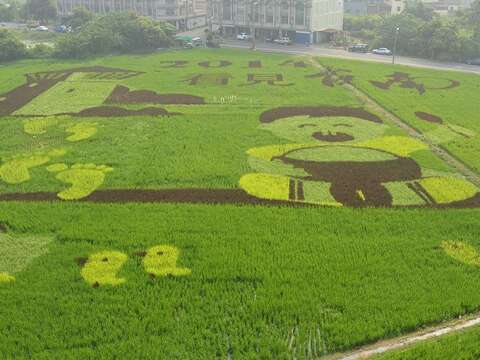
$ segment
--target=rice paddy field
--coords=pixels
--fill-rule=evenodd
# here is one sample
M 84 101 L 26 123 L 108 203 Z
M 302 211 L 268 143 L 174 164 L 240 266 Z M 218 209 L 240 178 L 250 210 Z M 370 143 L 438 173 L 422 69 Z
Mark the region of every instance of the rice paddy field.
M 5 359 L 284 359 L 313 360 L 400 335 L 480 310 L 480 195 L 478 174 L 480 78 L 474 75 L 344 61 L 238 51 L 194 49 L 145 55 L 104 57 L 81 62 L 25 61 L 0 66 L 0 338 L 0 358 Z M 452 344 L 475 343 L 476 329 L 386 356 L 393 359 L 436 358 L 451 358 Z M 352 85 L 423 135 L 417 138 L 351 91 Z M 464 359 L 475 359 L 475 346 L 463 347 Z

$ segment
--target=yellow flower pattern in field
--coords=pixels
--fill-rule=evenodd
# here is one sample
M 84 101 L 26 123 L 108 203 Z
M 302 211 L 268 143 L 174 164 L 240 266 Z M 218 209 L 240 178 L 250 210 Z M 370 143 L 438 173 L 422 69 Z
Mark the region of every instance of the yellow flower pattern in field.
M 480 255 L 476 249 L 472 246 L 464 242 L 460 241 L 442 241 L 442 247 L 447 255 L 448 255 L 454 259 L 465 264 L 480 267 Z
M 0 272 L 0 283 L 6 283 L 15 281 L 15 277 L 5 272 Z
M 239 183 L 241 188 L 251 195 L 256 197 L 275 200 L 289 200 L 289 192 L 290 180 L 287 176 L 263 173 L 250 173 L 242 176 Z
M 474 196 L 478 191 L 476 186 L 466 180 L 456 178 L 444 177 L 432 177 L 428 178 L 425 178 L 418 181 L 419 183 L 438 204 L 446 204 L 451 202 L 464 200 Z
M 191 274 L 191 270 L 187 268 L 182 268 L 177 266 L 177 263 L 180 252 L 178 248 L 170 245 L 160 245 L 152 247 L 148 250 L 143 260 L 143 264 L 146 272 L 156 276 L 183 276 Z
M 62 149 L 54 149 L 48 152 L 42 152 L 30 153 L 18 155 L 8 159 L 0 166 L 0 179 L 9 184 L 18 184 L 30 180 L 30 169 L 46 164 L 54 157 L 63 156 L 66 152 Z
M 70 187 L 58 193 L 57 195 L 60 199 L 67 200 L 77 200 L 88 196 L 102 185 L 105 179 L 105 174 L 114 170 L 113 168 L 103 165 L 98 166 L 94 164 L 75 164 L 70 168 L 64 164 L 59 163 L 50 165 L 47 170 L 51 172 L 57 173 L 56 178 L 60 181 L 67 184 L 71 184 Z
M 363 147 L 371 148 L 385 151 L 401 156 L 405 157 L 417 151 L 429 149 L 427 145 L 420 141 L 409 137 L 401 136 L 387 136 L 385 137 L 376 138 L 368 140 L 355 144 L 356 146 Z
M 90 255 L 87 261 L 81 271 L 81 275 L 86 282 L 92 286 L 107 285 L 113 285 L 113 286 L 122 284 L 127 280 L 124 278 L 118 277 L 118 273 L 127 259 L 127 255 L 121 252 L 115 251 L 102 251 L 97 253 Z

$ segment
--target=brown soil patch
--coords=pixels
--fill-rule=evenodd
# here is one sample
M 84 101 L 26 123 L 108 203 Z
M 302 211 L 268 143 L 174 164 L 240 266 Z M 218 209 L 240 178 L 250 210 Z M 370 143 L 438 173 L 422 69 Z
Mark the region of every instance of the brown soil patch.
M 85 202 L 104 203 L 173 203 L 208 204 L 248 204 L 272 206 L 303 207 L 316 207 L 316 205 L 299 202 L 269 200 L 256 198 L 239 189 L 179 189 L 145 190 L 120 189 L 116 190 L 106 190 L 96 191 L 86 198 L 79 201 Z M 383 186 L 376 183 L 362 185 L 361 189 L 367 201 L 362 201 L 358 197 L 357 189 L 353 189 L 350 183 L 341 183 L 334 190 L 338 202 L 344 202 L 350 206 L 384 206 L 392 201 Z M 10 193 L 0 195 L 0 201 L 61 201 L 55 193 L 39 192 L 37 193 Z M 449 204 L 438 205 L 434 204 L 433 207 L 442 208 L 480 208 L 480 193 L 469 199 Z M 397 170 L 405 165 L 398 163 Z M 376 165 L 383 169 L 385 164 Z M 426 207 L 424 206 L 410 206 L 414 207 Z M 351 196 L 354 191 L 355 195 Z
M 408 73 L 396 72 L 386 77 L 390 78 L 387 81 L 383 82 L 371 80 L 370 83 L 376 87 L 385 90 L 389 90 L 393 84 L 398 84 L 401 88 L 412 89 L 416 89 L 421 96 L 428 90 L 446 90 L 454 88 L 460 86 L 460 82 L 456 80 L 453 80 L 445 78 L 412 77 Z M 423 82 L 427 79 L 444 80 L 447 84 L 444 86 L 430 87 Z
M 0 233 L 6 233 L 8 232 L 8 228 L 6 224 L 2 223 L 0 223 Z
M 225 73 L 219 74 L 196 74 L 189 77 L 180 82 L 187 82 L 191 85 L 228 85 L 230 79 L 234 78 L 231 74 Z
M 354 140 L 354 137 L 348 134 L 340 132 L 334 133 L 329 132 L 325 134 L 321 132 L 317 132 L 313 134 L 314 138 L 321 141 L 332 142 L 342 142 Z
M 382 183 L 396 181 L 404 181 L 413 180 L 421 178 L 421 169 L 417 163 L 412 159 L 399 157 L 393 160 L 381 161 L 368 161 L 364 162 L 344 161 L 335 162 L 331 161 L 322 162 L 320 161 L 308 161 L 291 158 L 287 155 L 299 150 L 294 150 L 276 158 L 288 165 L 292 165 L 296 168 L 305 170 L 310 176 L 304 178 L 301 180 L 319 181 L 331 183 L 330 191 L 335 200 L 345 205 L 355 207 L 371 206 L 388 207 L 392 207 L 392 198 L 389 192 Z
M 182 60 L 175 60 L 171 61 L 160 61 L 160 64 L 165 64 L 165 66 L 161 66 L 161 68 L 181 68 L 186 67 L 184 66 L 188 64 L 188 61 Z
M 291 86 L 295 84 L 291 83 L 277 84 L 277 82 L 283 82 L 284 78 L 282 74 L 247 74 L 247 79 L 248 83 L 240 85 L 241 86 L 246 86 L 255 85 L 261 83 L 267 83 L 268 85 L 277 86 Z
M 117 73 L 119 79 L 123 79 L 141 74 L 139 72 L 114 68 L 110 68 L 99 66 L 94 66 L 92 67 L 81 67 L 70 69 L 26 74 L 27 83 L 16 88 L 7 93 L 0 95 L 4 100 L 0 102 L 0 116 L 9 115 L 21 108 L 36 97 L 49 89 L 59 82 L 67 79 L 72 74 L 78 72 Z
M 75 114 L 70 114 L 77 117 L 117 117 L 140 116 L 165 116 L 178 115 L 178 113 L 170 113 L 166 110 L 162 108 L 150 107 L 145 108 L 136 110 L 132 109 L 125 109 L 120 107 L 110 106 L 99 106 L 85 109 Z
M 221 61 L 207 61 L 199 62 L 198 65 L 205 68 L 217 68 L 226 67 L 232 65 L 232 62 L 224 60 L 219 60 Z
M 269 110 L 261 114 L 260 118 L 260 122 L 264 123 L 268 123 L 279 119 L 297 116 L 303 116 L 307 115 L 313 117 L 325 117 L 338 116 L 353 117 L 377 123 L 382 123 L 382 120 L 377 116 L 361 108 L 336 107 L 328 106 L 318 106 L 316 107 L 280 107 Z
M 414 113 L 419 119 L 427 121 L 433 123 L 441 124 L 443 123 L 443 119 L 440 117 L 429 113 L 418 111 Z
M 280 66 L 292 65 L 297 68 L 305 68 L 309 66 L 309 64 L 308 64 L 303 61 L 300 61 L 288 60 L 280 64 Z
M 117 85 L 104 103 L 107 104 L 119 103 L 128 104 L 148 103 L 163 104 L 204 104 L 205 102 L 203 98 L 197 96 L 185 94 L 159 94 L 150 90 L 138 90 L 130 91 L 128 87 L 120 85 Z
M 388 82 L 383 83 L 383 82 L 371 80 L 369 82 L 376 87 L 381 89 L 384 90 L 388 90 L 390 88 L 391 84 Z
M 78 266 L 83 267 L 86 263 L 89 260 L 85 257 L 77 257 L 74 259 Z
M 262 64 L 260 60 L 255 60 L 253 61 L 249 61 L 248 66 L 250 68 L 262 68 Z

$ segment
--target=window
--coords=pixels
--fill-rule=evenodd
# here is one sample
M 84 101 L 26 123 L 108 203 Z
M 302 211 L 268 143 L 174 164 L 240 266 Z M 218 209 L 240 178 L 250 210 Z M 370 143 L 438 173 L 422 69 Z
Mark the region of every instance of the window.
M 287 2 L 282 2 L 280 6 L 280 23 L 283 24 L 289 24 L 289 7 Z
M 227 21 L 232 19 L 231 2 L 230 0 L 224 0 L 223 3 L 223 20 L 227 20 Z
M 295 25 L 304 25 L 304 18 L 305 12 L 304 3 L 302 2 L 296 2 L 295 5 Z

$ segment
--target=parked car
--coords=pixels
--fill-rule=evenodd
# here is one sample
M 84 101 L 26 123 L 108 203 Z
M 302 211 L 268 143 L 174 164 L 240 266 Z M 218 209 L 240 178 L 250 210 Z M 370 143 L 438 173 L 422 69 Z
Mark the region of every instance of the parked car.
M 386 48 L 377 48 L 379 49 L 374 49 L 373 48 L 372 53 L 379 55 L 392 55 L 392 51 L 390 49 Z
M 60 25 L 55 28 L 55 32 L 60 33 L 67 33 L 68 31 L 68 27 L 64 25 Z
M 367 53 L 368 51 L 368 45 L 366 44 L 355 44 L 348 47 L 348 51 L 351 52 Z
M 49 31 L 48 27 L 44 26 L 39 26 L 34 29 L 37 31 L 44 32 Z
M 291 40 L 287 37 L 282 37 L 278 39 L 276 39 L 275 38 L 274 43 L 282 45 L 290 45 L 292 44 Z
M 475 65 L 480 66 L 480 58 L 476 58 L 478 59 L 470 59 L 466 61 L 466 64 L 471 65 Z
M 251 36 L 245 33 L 241 33 L 239 34 L 238 34 L 236 38 L 238 39 L 236 40 L 248 40 L 252 37 Z

